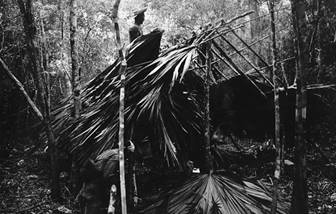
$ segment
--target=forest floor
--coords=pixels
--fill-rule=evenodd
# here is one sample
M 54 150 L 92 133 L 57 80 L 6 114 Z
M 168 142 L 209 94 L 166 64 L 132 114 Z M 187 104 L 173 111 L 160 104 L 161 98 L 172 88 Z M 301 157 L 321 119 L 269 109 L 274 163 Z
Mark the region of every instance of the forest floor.
M 21 148 L 14 148 L 9 157 L 4 160 L 0 160 L 0 213 L 8 214 L 13 213 L 41 214 L 54 213 L 79 213 L 78 205 L 75 201 L 75 196 L 72 195 L 66 185 L 66 180 L 61 180 L 63 203 L 56 203 L 51 200 L 51 192 L 49 184 L 50 181 L 45 163 L 41 163 L 41 158 L 35 154 L 27 151 L 29 147 L 25 146 Z M 336 175 L 336 167 L 332 164 L 325 165 L 322 167 L 318 165 L 318 160 L 319 154 L 315 153 L 308 154 L 309 163 L 315 163 L 315 166 L 308 167 L 308 182 L 309 192 L 308 194 L 310 214 L 327 214 L 336 213 L 336 185 L 335 181 Z M 292 183 L 288 176 L 283 176 L 281 183 L 282 194 L 288 202 L 290 200 L 292 187 Z M 329 158 L 336 161 L 336 155 L 333 148 L 325 151 Z M 271 180 L 266 175 L 263 180 Z
M 48 174 L 47 162 L 43 156 L 38 153 L 27 151 L 32 148 L 32 146 L 21 146 L 21 148 L 14 148 L 9 156 L 6 160 L 0 160 L 0 213 L 9 214 L 13 213 L 32 214 L 49 214 L 54 213 L 58 214 L 65 213 L 78 213 L 78 206 L 75 202 L 75 196 L 73 196 L 65 185 L 65 181 L 61 179 L 62 203 L 56 203 L 51 199 L 50 180 Z

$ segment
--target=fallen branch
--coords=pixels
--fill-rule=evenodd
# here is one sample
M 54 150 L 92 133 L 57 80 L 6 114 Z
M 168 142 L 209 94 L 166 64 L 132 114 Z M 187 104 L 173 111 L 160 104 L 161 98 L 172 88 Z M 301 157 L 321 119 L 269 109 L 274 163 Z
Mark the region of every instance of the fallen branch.
M 31 107 L 36 116 L 38 117 L 40 121 L 43 121 L 44 119 L 43 115 L 29 96 L 25 89 L 24 88 L 23 84 L 21 83 L 9 69 L 5 62 L 0 58 L 0 67 L 2 71 L 4 71 L 7 76 L 12 80 L 15 85 L 23 95 L 28 103 Z

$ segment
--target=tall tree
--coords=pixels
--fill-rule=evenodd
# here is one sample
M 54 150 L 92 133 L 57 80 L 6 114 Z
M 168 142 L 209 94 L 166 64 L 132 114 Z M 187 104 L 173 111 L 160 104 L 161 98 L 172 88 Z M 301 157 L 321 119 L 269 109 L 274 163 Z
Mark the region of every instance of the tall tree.
M 306 0 L 291 0 L 293 16 L 293 21 L 296 38 L 296 77 L 295 82 L 297 87 L 295 116 L 296 120 L 295 151 L 295 166 L 291 213 L 300 214 L 304 214 L 308 213 L 307 185 L 306 164 L 306 154 L 305 131 L 305 127 L 307 108 L 306 80 L 304 71 L 309 60 L 309 51 L 307 46 L 308 42 L 308 35 L 309 30 L 307 25 L 306 14 Z
M 48 151 L 50 156 L 51 174 L 51 183 L 52 197 L 55 199 L 59 199 L 60 194 L 58 174 L 58 168 L 56 160 L 57 156 L 55 144 L 55 139 L 54 134 L 51 127 L 50 120 L 50 102 L 48 89 L 49 87 L 46 82 L 43 82 L 42 75 L 41 58 L 39 58 L 39 52 L 36 35 L 37 30 L 35 20 L 33 13 L 32 0 L 18 0 L 18 4 L 23 18 L 23 24 L 26 38 L 27 48 L 27 52 L 29 59 L 31 71 L 36 85 L 40 106 L 42 110 L 43 118 L 43 122 L 47 138 L 48 138 Z
M 76 7 L 77 3 L 76 0 L 70 0 L 70 18 L 69 16 L 70 22 L 70 44 L 72 72 L 72 84 L 74 103 L 74 117 L 77 118 L 80 116 L 81 103 L 80 100 L 80 82 L 79 78 L 80 78 L 78 62 L 78 57 L 76 39 L 77 24 Z

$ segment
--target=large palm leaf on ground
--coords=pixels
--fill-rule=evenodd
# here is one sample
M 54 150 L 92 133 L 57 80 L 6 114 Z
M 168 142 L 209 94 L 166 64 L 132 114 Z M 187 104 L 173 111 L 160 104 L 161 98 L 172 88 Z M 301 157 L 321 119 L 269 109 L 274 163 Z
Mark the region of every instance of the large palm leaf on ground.
M 151 214 L 159 213 L 172 214 L 178 213 L 181 214 L 263 214 L 270 213 L 270 207 L 272 200 L 272 198 L 262 183 L 255 184 L 248 181 L 237 181 L 228 178 L 222 175 L 206 174 L 192 177 L 181 185 L 165 193 L 163 193 L 157 201 L 142 211 L 142 213 Z M 277 213 L 285 214 L 288 208 L 287 204 L 279 203 L 278 206 Z

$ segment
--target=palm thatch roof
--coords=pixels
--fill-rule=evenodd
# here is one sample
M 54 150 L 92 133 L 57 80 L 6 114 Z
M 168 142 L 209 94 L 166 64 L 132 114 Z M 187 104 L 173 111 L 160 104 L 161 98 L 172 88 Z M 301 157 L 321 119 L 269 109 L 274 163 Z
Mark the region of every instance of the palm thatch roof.
M 205 50 L 209 44 L 212 55 L 212 62 L 210 74 L 212 85 L 228 80 L 233 77 L 240 76 L 247 80 L 260 94 L 264 94 L 256 82 L 261 81 L 272 87 L 272 83 L 263 72 L 241 53 L 225 36 L 238 28 L 222 22 L 215 26 L 209 25 L 199 34 L 185 43 L 168 49 L 159 54 L 159 48 L 162 32 L 157 30 L 136 40 L 128 47 L 126 79 L 126 106 L 125 110 L 126 128 L 126 135 L 128 139 L 136 138 L 135 143 L 147 137 L 153 142 L 156 149 L 160 150 L 162 155 L 166 158 L 167 162 L 178 163 L 178 155 L 192 147 L 192 135 L 200 135 L 203 128 L 203 113 L 202 108 L 204 101 L 204 91 L 203 87 L 206 75 Z M 114 63 L 85 86 L 82 93 L 82 99 L 85 103 L 81 116 L 78 120 L 73 122 L 71 118 L 71 103 L 67 102 L 62 106 L 54 111 L 55 119 L 53 125 L 59 137 L 58 141 L 61 146 L 71 152 L 75 158 L 81 163 L 91 157 L 95 157 L 110 148 L 116 145 L 118 132 L 119 80 L 119 72 L 120 61 L 116 59 Z M 241 66 L 230 56 L 233 52 L 238 53 L 248 66 Z
M 248 82 L 255 92 L 264 97 L 265 93 L 260 86 L 259 81 L 271 88 L 272 83 L 264 72 L 255 65 L 231 42 L 227 34 L 240 27 L 222 21 L 215 25 L 208 25 L 197 35 L 184 43 L 159 52 L 160 43 L 162 32 L 157 30 L 147 35 L 140 37 L 128 46 L 126 78 L 125 123 L 126 139 L 132 139 L 135 144 L 149 139 L 154 150 L 169 163 L 177 164 L 186 159 L 191 150 L 201 152 L 199 142 L 202 137 L 204 122 L 203 106 L 205 102 L 204 93 L 204 85 L 208 71 L 213 86 L 221 82 L 229 80 L 237 76 Z M 72 104 L 67 101 L 59 108 L 54 111 L 54 118 L 53 126 L 57 133 L 59 146 L 70 152 L 76 161 L 82 164 L 90 158 L 94 159 L 105 151 L 117 145 L 119 122 L 118 118 L 120 81 L 119 74 L 120 59 L 118 59 L 110 66 L 85 86 L 82 93 L 82 100 L 85 101 L 80 118 L 74 121 L 71 116 Z M 248 182 L 237 182 L 220 175 L 209 175 L 200 175 L 171 191 L 155 204 L 144 211 L 146 213 L 158 213 L 157 208 L 167 210 L 159 213 L 268 213 L 271 199 L 261 187 Z M 211 53 L 211 70 L 206 66 L 207 48 Z M 234 52 L 245 62 L 235 60 L 232 56 Z M 285 213 L 280 206 L 277 213 Z M 246 43 L 242 43 L 246 48 L 250 48 Z
M 179 163 L 192 150 L 199 152 L 199 141 L 202 137 L 204 118 L 203 106 L 204 102 L 204 85 L 208 71 L 214 93 L 212 98 L 216 97 L 216 93 L 226 89 L 220 83 L 225 82 L 229 85 L 237 80 L 237 84 L 248 84 L 247 90 L 258 96 L 251 96 L 254 102 L 267 103 L 267 93 L 272 93 L 273 84 L 268 77 L 264 70 L 255 65 L 241 50 L 247 49 L 264 63 L 265 68 L 270 67 L 235 31 L 243 25 L 232 25 L 234 19 L 226 23 L 221 21 L 214 25 L 209 24 L 197 35 L 184 43 L 160 52 L 160 42 L 163 32 L 156 30 L 147 35 L 140 37 L 128 46 L 126 80 L 125 127 L 127 139 L 132 139 L 135 144 L 149 139 L 156 153 L 160 154 L 169 163 Z M 120 83 L 119 72 L 120 62 L 118 58 L 115 62 L 85 86 L 81 95 L 84 102 L 81 117 L 74 121 L 71 114 L 72 104 L 67 100 L 53 112 L 54 118 L 53 127 L 57 134 L 59 146 L 70 152 L 77 161 L 81 164 L 90 158 L 94 159 L 105 151 L 116 146 L 118 139 L 118 127 L 119 91 Z M 198 175 L 160 197 L 156 203 L 144 210 L 144 213 L 269 213 L 271 198 L 261 184 L 256 185 L 249 182 L 235 181 L 220 175 L 210 174 L 208 175 Z M 212 125 L 216 127 L 221 124 L 226 115 L 214 114 L 217 107 L 223 107 L 223 101 L 212 100 Z M 206 51 L 209 47 L 211 54 L 211 71 L 205 63 L 207 57 Z M 280 203 L 277 213 L 285 213 L 286 206 Z M 228 33 L 238 38 L 239 46 L 233 43 Z

